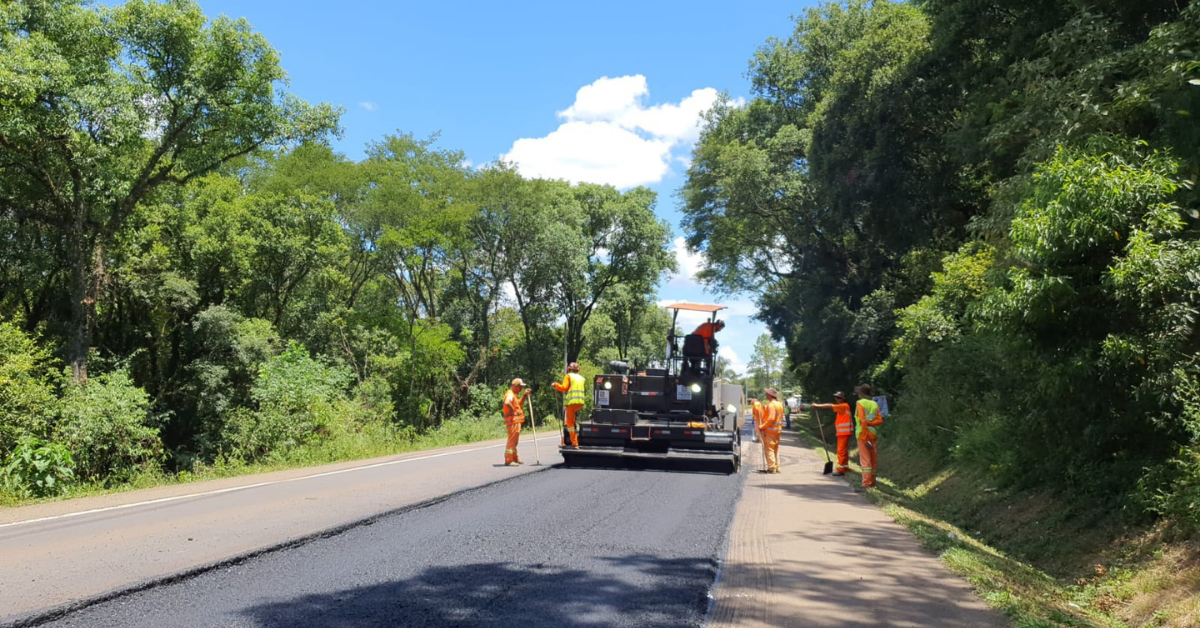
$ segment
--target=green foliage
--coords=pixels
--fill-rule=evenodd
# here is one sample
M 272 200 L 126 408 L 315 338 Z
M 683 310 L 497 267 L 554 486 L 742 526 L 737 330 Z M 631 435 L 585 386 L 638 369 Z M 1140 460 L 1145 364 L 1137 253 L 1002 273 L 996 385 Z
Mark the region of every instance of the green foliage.
M 198 355 L 191 365 L 194 390 L 191 396 L 194 407 L 195 424 L 190 429 L 198 453 L 209 458 L 222 448 L 226 420 L 235 409 L 248 407 L 252 401 L 252 387 L 262 365 L 278 351 L 279 340 L 273 326 L 267 321 L 260 319 L 247 319 L 219 304 L 209 308 L 197 315 L 194 323 L 195 339 Z
M 64 444 L 44 441 L 31 436 L 25 436 L 7 457 L 3 466 L 0 470 L 0 484 L 8 491 L 40 498 L 56 496 L 66 491 L 75 478 L 72 455 Z
M 347 369 L 325 365 L 313 359 L 302 345 L 293 342 L 288 349 L 265 361 L 261 366 L 251 391 L 257 410 L 242 408 L 233 411 L 226 424 L 224 438 L 232 455 L 247 461 L 252 461 L 279 451 L 325 438 L 342 428 L 338 402 L 342 400 L 351 375 Z
M 473 168 L 461 152 L 406 133 L 383 136 L 357 162 L 335 152 L 325 141 L 336 129 L 339 111 L 327 105 L 310 106 L 281 91 L 287 81 L 275 50 L 243 20 L 206 17 L 194 1 L 97 3 L 18 0 L 0 6 L 0 266 L 0 436 L 0 460 L 26 436 L 67 445 L 85 486 L 154 481 L 159 475 L 306 463 L 501 434 L 495 415 L 496 398 L 480 406 L 478 390 L 494 390 L 518 375 L 538 384 L 537 407 L 551 412 L 558 399 L 544 386 L 560 372 L 564 338 L 572 358 L 598 365 L 625 354 L 645 362 L 661 357 L 666 321 L 653 296 L 661 276 L 674 268 L 669 227 L 655 215 L 654 191 L 523 178 L 510 164 Z M 73 385 L 56 377 L 63 365 L 71 370 Z
M 1200 106 L 1200 6 L 1195 3 L 1007 3 L 929 0 L 915 4 L 851 1 L 821 5 L 797 17 L 792 38 L 766 41 L 750 62 L 755 99 L 741 107 L 725 101 L 710 112 L 682 193 L 689 247 L 705 252 L 702 277 L 724 292 L 757 290 L 764 322 L 787 343 L 789 358 L 809 391 L 844 388 L 870 377 L 890 392 L 897 417 L 887 432 L 910 447 L 971 467 L 999 484 L 1033 485 L 1127 506 L 1135 492 L 1153 511 L 1192 525 L 1197 441 L 1189 395 L 1200 373 L 1200 198 L 1194 185 L 1200 166 L 1195 116 Z
M 179 186 L 265 146 L 326 135 L 335 128 L 338 112 L 328 105 L 311 106 L 277 89 L 286 79 L 274 49 L 244 21 L 221 16 L 208 20 L 191 0 L 164 3 L 135 0 L 113 7 L 76 1 L 55 3 L 24 0 L 6 4 L 0 17 L 1 76 L 5 76 L 0 117 L 0 159 L 6 164 L 2 197 L 27 222 L 62 239 L 64 263 L 46 275 L 66 275 L 70 292 L 71 332 L 67 348 L 74 377 L 85 383 L 94 311 L 103 294 L 92 277 L 103 275 L 106 252 L 116 245 L 140 203 L 150 200 L 156 191 Z
M 73 456 L 77 476 L 84 481 L 120 481 L 131 476 L 134 472 L 161 463 L 163 448 L 156 429 L 147 425 L 150 400 L 146 392 L 135 385 L 127 373 L 118 371 L 101 375 L 85 385 L 74 383 L 64 375 L 63 396 L 58 406 L 58 413 L 53 432 L 53 440 L 66 446 Z
M 7 455 L 14 450 L 18 442 L 30 437 L 44 438 L 47 433 L 55 399 L 54 389 L 51 384 L 53 363 L 49 351 L 39 346 L 36 341 L 11 322 L 0 321 L 0 456 Z

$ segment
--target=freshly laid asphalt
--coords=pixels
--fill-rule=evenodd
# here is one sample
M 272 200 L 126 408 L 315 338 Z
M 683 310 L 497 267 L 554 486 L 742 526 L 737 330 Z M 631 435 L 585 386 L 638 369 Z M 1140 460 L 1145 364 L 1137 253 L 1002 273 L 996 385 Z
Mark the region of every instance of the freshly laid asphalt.
M 745 475 L 552 467 L 461 493 L 439 502 L 371 520 L 336 533 L 86 607 L 39 625 L 62 627 L 170 627 L 337 628 L 372 626 L 694 626 L 703 624 L 713 581 Z
M 362 461 L 177 485 L 0 510 L 0 626 L 22 623 L 56 609 L 88 602 L 275 547 L 313 537 L 382 514 L 407 510 L 467 490 L 535 471 L 538 466 L 506 467 L 502 464 L 504 439 Z M 557 449 L 558 436 L 542 434 L 537 448 L 531 439 L 522 438 L 521 456 L 533 463 L 540 449 L 542 464 L 561 462 Z

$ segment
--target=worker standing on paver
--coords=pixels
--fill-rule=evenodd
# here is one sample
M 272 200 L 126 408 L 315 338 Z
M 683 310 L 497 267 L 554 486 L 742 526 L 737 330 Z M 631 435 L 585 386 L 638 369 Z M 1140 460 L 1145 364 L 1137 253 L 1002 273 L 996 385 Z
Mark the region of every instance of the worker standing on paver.
M 520 433 L 525 417 L 523 406 L 530 392 L 519 377 L 512 381 L 511 388 L 506 392 L 503 403 L 503 416 L 507 432 L 507 439 L 504 460 L 506 466 L 515 464 L 519 465 L 523 464 L 518 458 L 518 445 Z
M 715 340 L 715 334 L 724 329 L 725 325 L 724 321 L 720 320 L 710 322 L 705 322 L 698 326 L 691 334 L 698 335 L 705 339 L 705 349 L 707 355 L 712 355 L 715 351 L 717 344 Z
M 872 398 L 872 390 L 869 384 L 860 384 L 855 390 L 859 398 L 856 403 L 855 415 L 856 421 L 856 435 L 858 443 L 860 466 L 862 470 L 862 487 L 871 488 L 876 486 L 877 461 L 878 447 L 877 443 L 878 437 L 876 428 L 882 424 L 882 416 L 879 406 Z
M 782 427 L 784 410 L 777 391 L 773 388 L 766 388 L 764 392 L 768 399 L 760 428 L 767 460 L 767 473 L 780 473 L 780 468 L 778 456 L 778 448 Z
M 585 389 L 585 380 L 579 373 L 580 368 L 577 362 L 573 362 L 568 365 L 566 373 L 562 381 L 552 384 L 554 388 L 565 395 L 566 414 L 564 427 L 565 433 L 562 444 L 567 445 L 567 436 L 569 436 L 570 446 L 577 449 L 579 445 L 576 419 L 578 413 L 583 407 L 586 400 Z
M 855 431 L 850 407 L 843 392 L 834 393 L 835 403 L 829 404 L 811 404 L 811 407 L 832 409 L 836 412 L 835 426 L 837 441 L 837 463 L 833 475 L 842 476 L 849 470 L 849 445 L 851 438 Z

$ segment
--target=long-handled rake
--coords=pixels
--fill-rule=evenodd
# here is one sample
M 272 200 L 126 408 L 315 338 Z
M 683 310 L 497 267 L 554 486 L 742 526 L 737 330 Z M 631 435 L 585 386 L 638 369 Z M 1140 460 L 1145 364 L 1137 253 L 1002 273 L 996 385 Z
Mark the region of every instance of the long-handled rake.
M 823 475 L 827 475 L 832 474 L 833 464 L 828 451 L 828 445 L 823 430 L 823 426 L 816 408 L 812 407 L 811 409 L 818 424 L 821 436 L 823 446 L 822 448 L 827 460 L 823 468 Z
M 540 466 L 540 456 L 538 450 L 538 444 L 536 430 L 536 415 L 533 408 L 532 401 L 532 394 L 527 399 L 531 421 L 531 426 L 533 434 L 533 439 L 535 447 L 535 466 Z

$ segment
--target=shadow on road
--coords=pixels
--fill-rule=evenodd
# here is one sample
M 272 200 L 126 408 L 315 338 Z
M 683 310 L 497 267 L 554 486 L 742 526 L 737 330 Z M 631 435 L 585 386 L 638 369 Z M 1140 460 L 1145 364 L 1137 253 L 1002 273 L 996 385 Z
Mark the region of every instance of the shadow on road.
M 431 568 L 409 579 L 306 596 L 254 606 L 242 613 L 261 628 L 351 628 L 384 626 L 583 627 L 622 625 L 639 626 L 697 626 L 702 623 L 707 604 L 707 590 L 715 574 L 715 565 L 708 559 L 663 559 L 650 556 L 636 555 L 604 559 L 613 569 L 608 573 L 503 563 L 484 563 Z

